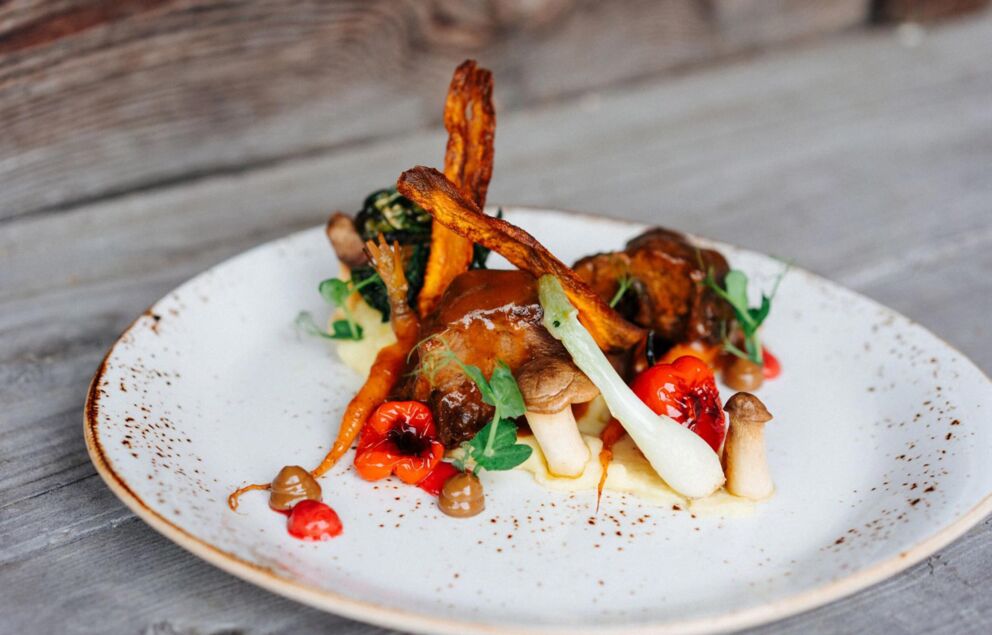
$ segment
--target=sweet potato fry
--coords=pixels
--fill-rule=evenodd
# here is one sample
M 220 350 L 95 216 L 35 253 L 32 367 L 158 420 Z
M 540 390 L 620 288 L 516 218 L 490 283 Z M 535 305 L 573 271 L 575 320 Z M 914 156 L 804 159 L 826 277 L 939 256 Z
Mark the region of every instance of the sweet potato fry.
M 493 168 L 495 116 L 492 100 L 493 81 L 491 71 L 476 66 L 475 60 L 467 60 L 457 68 L 452 79 L 445 105 L 444 122 L 449 135 L 446 151 L 444 174 L 468 197 L 481 209 L 484 205 Z
M 581 321 L 592 334 L 602 349 L 609 350 L 624 350 L 636 344 L 644 335 L 642 329 L 628 322 L 615 312 L 571 270 L 528 233 L 509 223 L 486 215 L 442 174 L 431 168 L 419 166 L 402 173 L 397 184 L 399 192 L 431 213 L 436 222 L 447 227 L 461 236 L 495 251 L 519 268 L 537 277 L 550 273 L 558 278 L 572 303 L 578 308 Z
M 449 135 L 446 151 L 444 174 L 469 198 L 481 209 L 484 205 L 493 166 L 495 116 L 492 101 L 492 76 L 489 70 L 477 67 L 473 60 L 466 60 L 455 70 L 445 104 L 444 122 Z M 473 250 L 472 241 L 464 238 L 440 224 L 435 224 L 432 230 L 430 252 L 426 266 L 423 285 L 418 296 L 418 313 L 424 317 L 432 311 L 451 281 L 470 267 Z

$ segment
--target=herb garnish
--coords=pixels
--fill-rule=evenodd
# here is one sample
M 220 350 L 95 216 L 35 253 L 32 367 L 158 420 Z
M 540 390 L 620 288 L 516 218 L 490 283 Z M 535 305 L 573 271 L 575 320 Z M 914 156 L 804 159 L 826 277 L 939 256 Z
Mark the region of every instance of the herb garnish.
M 309 334 L 327 339 L 342 340 L 361 340 L 363 336 L 363 329 L 354 318 L 347 302 L 348 297 L 366 286 L 379 280 L 378 273 L 357 283 L 351 280 L 344 280 L 333 278 L 322 281 L 318 287 L 318 291 L 327 302 L 339 308 L 346 318 L 335 320 L 331 325 L 331 331 L 327 332 L 319 327 L 310 313 L 305 311 L 300 313 L 295 320 L 297 326 Z
M 441 336 L 434 336 L 443 344 L 443 348 L 436 349 L 429 354 L 438 358 L 432 360 L 424 370 L 428 373 L 428 379 L 447 363 L 456 363 L 465 375 L 474 382 L 481 394 L 483 401 L 495 408 L 493 418 L 468 441 L 461 444 L 461 453 L 452 463 L 464 472 L 471 463 L 471 470 L 476 473 L 481 469 L 492 471 L 510 470 L 527 460 L 532 452 L 532 447 L 517 442 L 517 429 L 514 419 L 524 414 L 526 409 L 523 397 L 509 367 L 503 361 L 497 361 L 488 381 L 478 366 L 464 363 L 448 346 Z
M 731 305 L 744 336 L 745 351 L 743 351 L 733 344 L 728 336 L 724 336 L 724 349 L 738 357 L 749 360 L 758 365 L 763 366 L 763 352 L 758 333 L 759 328 L 769 314 L 780 283 L 788 269 L 787 266 L 777 278 L 769 295 L 762 293 L 760 306 L 755 308 L 749 306 L 747 291 L 748 277 L 740 270 L 730 270 L 725 277 L 723 288 L 716 281 L 711 268 L 703 282 Z
M 635 279 L 628 273 L 621 276 L 618 280 L 618 288 L 614 295 L 609 302 L 610 308 L 615 308 L 616 306 L 633 284 Z

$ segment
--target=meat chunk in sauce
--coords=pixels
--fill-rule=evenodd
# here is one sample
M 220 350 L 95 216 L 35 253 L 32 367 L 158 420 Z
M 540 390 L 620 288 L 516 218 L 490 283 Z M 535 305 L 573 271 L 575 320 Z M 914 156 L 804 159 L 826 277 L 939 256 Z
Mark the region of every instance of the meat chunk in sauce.
M 468 439 L 493 418 L 494 408 L 483 402 L 480 391 L 455 363 L 446 363 L 440 352 L 446 347 L 466 364 L 478 366 L 486 377 L 490 376 L 497 361 L 503 361 L 518 378 L 532 364 L 552 366 L 574 365 L 564 347 L 548 333 L 541 323 L 543 311 L 539 303 L 535 278 L 526 272 L 515 270 L 470 270 L 457 277 L 447 289 L 436 310 L 423 321 L 421 328 L 423 340 L 415 354 L 415 373 L 402 388 L 403 397 L 427 402 L 433 411 L 441 442 L 449 449 Z
M 698 341 L 711 344 L 721 341 L 721 323 L 733 317 L 731 307 L 703 283 L 709 269 L 721 284 L 729 268 L 727 262 L 719 252 L 694 246 L 681 234 L 656 227 L 630 240 L 623 251 L 588 256 L 575 263 L 573 269 L 603 300 L 610 301 L 618 291 L 623 276 L 631 277 L 632 285 L 615 306 L 616 310 L 627 319 L 643 327 L 654 330 L 656 337 L 666 344 Z

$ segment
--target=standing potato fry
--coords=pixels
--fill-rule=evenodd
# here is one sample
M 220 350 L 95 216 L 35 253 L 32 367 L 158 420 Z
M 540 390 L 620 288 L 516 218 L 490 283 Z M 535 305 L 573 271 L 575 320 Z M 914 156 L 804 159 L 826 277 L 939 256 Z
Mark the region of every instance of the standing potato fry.
M 493 82 L 491 72 L 477 66 L 473 60 L 466 60 L 455 70 L 445 104 L 444 122 L 449 135 L 446 151 L 444 172 L 447 178 L 458 186 L 461 192 L 481 209 L 485 204 L 486 195 L 493 168 L 495 117 L 492 101 Z M 452 280 L 470 267 L 474 243 L 436 222 L 432 227 L 430 252 L 426 266 L 423 285 L 418 296 L 418 313 L 425 316 L 432 311 Z

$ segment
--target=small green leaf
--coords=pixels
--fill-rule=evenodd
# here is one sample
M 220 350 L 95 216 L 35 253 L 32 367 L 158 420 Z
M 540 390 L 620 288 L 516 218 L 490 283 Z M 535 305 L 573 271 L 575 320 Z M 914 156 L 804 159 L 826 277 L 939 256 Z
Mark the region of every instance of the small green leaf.
M 470 456 L 482 455 L 488 437 L 493 423 L 491 420 L 464 445 L 467 453 Z
M 755 324 L 759 325 L 763 322 L 770 312 L 771 306 L 771 298 L 762 294 L 762 298 L 760 307 L 756 309 L 749 309 L 749 313 L 751 318 Z
M 475 383 L 481 394 L 484 402 L 495 408 L 494 417 L 468 441 L 461 444 L 461 453 L 455 460 L 456 468 L 465 469 L 466 465 L 474 462 L 475 469 L 498 470 L 511 469 L 525 460 L 531 454 L 531 447 L 517 443 L 517 429 L 513 419 L 524 414 L 526 407 L 518 386 L 509 367 L 503 361 L 497 361 L 490 378 L 486 379 L 479 367 L 465 363 L 450 349 L 445 341 L 441 338 L 442 348 L 434 348 L 430 354 L 437 358 L 426 366 L 435 370 L 442 364 L 453 362 L 459 366 L 465 375 Z
M 739 357 L 750 360 L 759 365 L 763 365 L 763 353 L 758 334 L 759 328 L 771 312 L 772 302 L 782 278 L 788 269 L 787 265 L 775 282 L 771 294 L 762 294 L 761 304 L 755 308 L 748 306 L 747 289 L 748 277 L 740 270 L 731 270 L 726 274 L 723 288 L 717 283 L 711 269 L 708 273 L 704 283 L 729 304 L 733 310 L 738 324 L 744 336 L 745 351 L 741 351 L 724 335 L 724 349 Z
M 453 359 L 459 366 L 465 375 L 475 383 L 479 390 L 485 403 L 494 406 L 496 405 L 496 398 L 490 384 L 485 378 L 480 368 L 474 365 L 465 364 L 453 353 L 449 352 Z
M 513 419 L 504 418 L 501 419 L 494 443 L 494 447 L 498 449 L 509 447 L 516 443 L 517 437 L 517 426 Z
M 340 319 L 334 321 L 331 325 L 333 334 L 335 339 L 361 340 L 363 336 L 363 328 L 358 324 L 348 320 Z
M 489 457 L 483 456 L 476 456 L 476 464 L 482 468 L 491 471 L 500 471 L 512 469 L 527 460 L 532 455 L 532 448 L 524 444 L 515 444 L 501 449 Z
M 317 325 L 312 315 L 308 312 L 301 312 L 297 317 L 295 321 L 296 326 L 307 334 L 313 336 L 334 340 L 360 340 L 362 337 L 362 329 L 360 325 L 354 324 L 354 330 L 352 330 L 352 324 L 345 320 L 337 320 L 332 325 L 332 332 L 326 332 Z
M 513 418 L 523 415 L 526 409 L 523 397 L 509 367 L 504 362 L 498 361 L 489 379 L 489 384 L 495 397 L 494 401 L 498 402 L 501 416 Z
M 738 270 L 730 270 L 725 277 L 724 284 L 729 301 L 735 308 L 746 309 L 748 305 L 747 292 L 747 286 L 748 280 L 746 275 L 742 272 Z
M 339 307 L 343 305 L 353 290 L 351 286 L 348 282 L 335 278 L 331 278 L 321 282 L 318 287 L 319 292 L 324 299 L 329 303 Z

